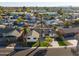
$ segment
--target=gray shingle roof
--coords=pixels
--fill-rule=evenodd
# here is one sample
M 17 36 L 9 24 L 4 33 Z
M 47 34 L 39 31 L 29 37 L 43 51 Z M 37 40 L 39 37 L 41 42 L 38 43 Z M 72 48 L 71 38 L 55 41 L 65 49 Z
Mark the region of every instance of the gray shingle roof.
M 0 29 L 0 33 L 4 35 L 5 36 L 14 36 L 18 37 L 23 33 L 21 33 L 16 30 L 9 28 L 5 28 L 7 29 Z
M 77 28 L 66 28 L 60 29 L 58 30 L 62 30 L 63 33 L 75 33 L 79 32 L 79 27 L 75 27 Z

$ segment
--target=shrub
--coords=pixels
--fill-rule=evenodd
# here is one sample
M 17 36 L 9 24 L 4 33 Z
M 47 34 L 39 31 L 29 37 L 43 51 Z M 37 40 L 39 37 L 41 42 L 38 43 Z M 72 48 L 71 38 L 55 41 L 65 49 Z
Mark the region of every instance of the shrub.
M 49 43 L 46 41 L 42 41 L 44 42 L 40 42 L 40 47 L 47 47 Z
M 64 46 L 73 45 L 67 41 L 59 41 L 58 40 L 59 46 Z
M 67 45 L 63 42 L 65 41 L 58 41 L 59 46 L 65 46 Z
M 66 22 L 68 21 L 64 22 L 64 26 L 68 27 L 72 25 L 72 23 L 70 22 Z
M 39 44 L 38 40 L 32 47 L 37 47 L 40 43 L 40 47 L 46 47 L 50 44 L 46 41 L 40 42 Z
M 39 41 L 38 41 L 33 45 L 31 46 L 33 47 L 37 47 L 39 45 Z
M 48 36 L 46 36 L 45 41 L 50 42 L 52 42 L 52 38 Z

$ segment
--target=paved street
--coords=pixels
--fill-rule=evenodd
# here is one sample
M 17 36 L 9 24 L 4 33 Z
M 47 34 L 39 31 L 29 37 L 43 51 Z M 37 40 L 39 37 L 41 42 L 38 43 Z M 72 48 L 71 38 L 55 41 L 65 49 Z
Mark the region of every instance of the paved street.
M 71 51 L 71 48 L 66 48 L 68 49 L 64 48 L 48 48 L 44 49 L 38 49 L 29 55 L 32 56 L 72 56 L 73 55 Z
M 33 49 L 29 47 L 25 48 L 20 48 L 16 49 L 12 48 L 0 48 L 0 56 L 26 56 L 33 52 L 33 51 L 37 49 L 35 48 L 33 48 Z
M 49 51 L 45 54 L 48 56 L 72 56 L 73 55 L 70 48 L 64 49 L 66 48 L 54 48 L 52 49 L 52 48 L 47 50 Z
M 0 56 L 10 55 L 11 56 L 72 56 L 74 54 L 71 52 L 71 48 L 40 48 L 34 49 L 36 48 L 30 48 L 22 50 L 14 51 L 14 49 L 10 48 L 0 48 Z
M 8 54 L 14 50 L 10 48 L 0 48 L 0 56 L 4 56 Z

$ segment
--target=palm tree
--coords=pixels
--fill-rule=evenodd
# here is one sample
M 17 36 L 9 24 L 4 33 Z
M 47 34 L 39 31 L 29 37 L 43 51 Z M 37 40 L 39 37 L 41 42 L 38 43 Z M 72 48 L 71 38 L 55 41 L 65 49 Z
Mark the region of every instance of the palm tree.
M 75 36 L 78 42 L 77 41 L 77 45 L 76 48 L 71 48 L 71 52 L 74 54 L 72 55 L 79 56 L 79 34 L 78 34 Z
M 23 40 L 25 47 L 27 44 L 27 38 L 26 40 L 27 36 L 27 35 L 30 31 L 28 24 L 24 26 L 23 29 Z
M 27 34 L 26 27 L 24 27 L 23 30 L 23 42 L 25 47 L 27 45 L 27 41 L 26 38 Z
M 76 35 L 77 42 L 78 40 L 77 44 L 75 54 L 78 55 L 79 55 L 79 34 Z

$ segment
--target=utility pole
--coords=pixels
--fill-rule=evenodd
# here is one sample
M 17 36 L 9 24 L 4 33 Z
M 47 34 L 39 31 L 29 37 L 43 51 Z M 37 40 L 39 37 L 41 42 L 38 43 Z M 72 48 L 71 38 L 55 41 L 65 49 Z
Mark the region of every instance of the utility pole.
M 41 21 L 41 29 L 40 27 L 41 32 L 39 42 L 39 46 L 40 44 L 40 39 L 42 39 L 42 28 L 41 30 L 42 26 L 42 20 L 43 18 L 41 13 L 41 19 L 40 17 Z
M 76 55 L 79 56 L 79 34 L 77 34 L 77 38 L 76 38 L 78 42 L 76 48 Z
M 74 54 L 72 55 L 79 56 L 79 34 L 76 34 L 76 37 L 75 35 L 77 42 L 78 40 L 77 45 L 75 48 L 76 49 L 72 48 L 74 49 L 71 49 L 71 52 Z

